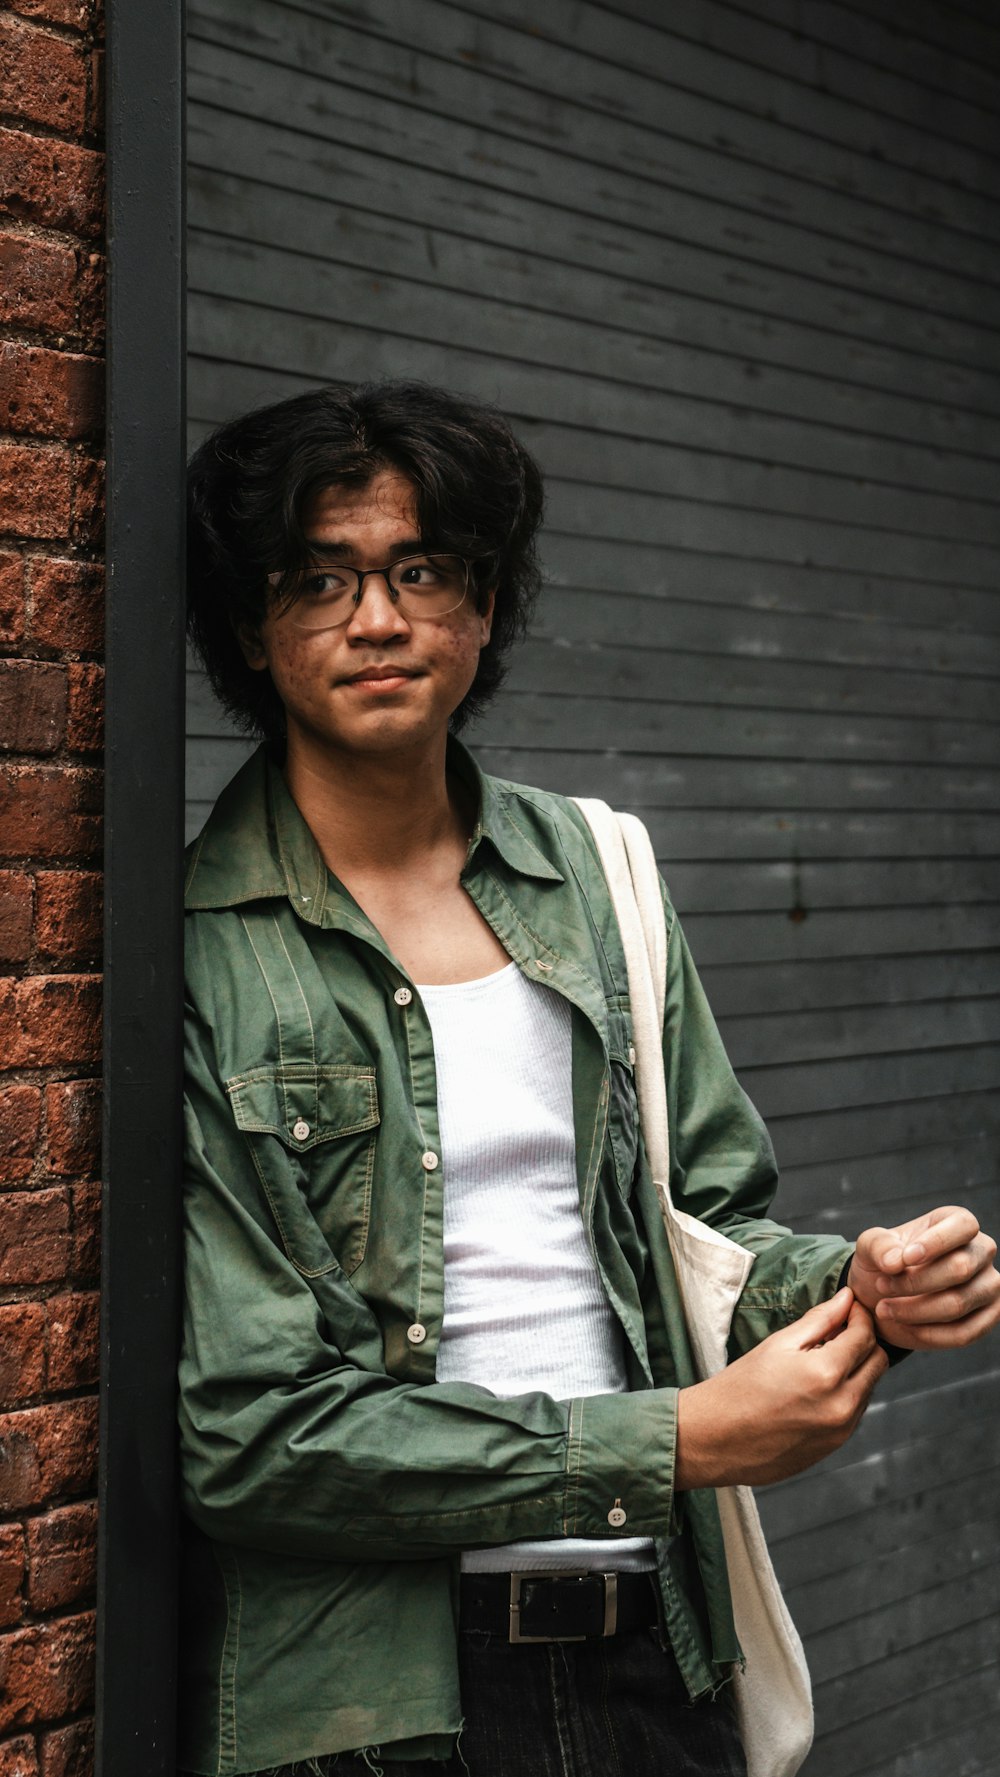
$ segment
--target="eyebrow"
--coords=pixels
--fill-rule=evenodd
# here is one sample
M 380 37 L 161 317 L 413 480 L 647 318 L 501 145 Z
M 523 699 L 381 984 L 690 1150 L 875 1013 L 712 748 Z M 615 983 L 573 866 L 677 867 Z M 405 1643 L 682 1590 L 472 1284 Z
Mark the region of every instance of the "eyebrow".
M 347 539 L 337 539 L 331 540 L 315 537 L 307 537 L 306 541 L 312 550 L 330 560 L 345 561 L 353 559 L 358 552 Z M 417 537 L 403 540 L 389 547 L 388 560 L 392 561 L 411 555 L 425 552 L 427 546 L 421 538 Z

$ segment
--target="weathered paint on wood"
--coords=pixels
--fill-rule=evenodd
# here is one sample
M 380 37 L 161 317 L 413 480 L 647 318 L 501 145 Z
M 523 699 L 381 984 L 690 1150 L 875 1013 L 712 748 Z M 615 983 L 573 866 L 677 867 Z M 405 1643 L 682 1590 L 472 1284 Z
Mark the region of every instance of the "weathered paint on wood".
M 759 0 L 738 9 L 720 0 L 555 0 L 541 11 L 528 0 L 301 0 L 194 0 L 191 9 L 191 427 L 194 440 L 225 415 L 331 379 L 418 375 L 500 403 L 547 470 L 546 594 L 505 696 L 474 738 L 486 769 L 564 792 L 600 795 L 643 812 L 741 1077 L 768 1115 L 784 1175 L 776 1213 L 793 1224 L 846 1233 L 951 1199 L 997 1220 L 1000 990 L 1000 508 L 1000 221 L 996 113 L 1000 106 L 1000 30 L 988 0 L 910 0 Z M 983 1777 L 996 1767 L 997 1451 L 983 1435 L 1000 1407 L 1000 1370 L 980 1347 L 951 1361 L 911 1358 L 891 1374 L 853 1442 L 817 1471 L 761 1496 L 777 1562 L 814 1663 L 820 1732 L 805 1777 Z M 192 831 L 246 753 L 191 674 L 189 761 Z

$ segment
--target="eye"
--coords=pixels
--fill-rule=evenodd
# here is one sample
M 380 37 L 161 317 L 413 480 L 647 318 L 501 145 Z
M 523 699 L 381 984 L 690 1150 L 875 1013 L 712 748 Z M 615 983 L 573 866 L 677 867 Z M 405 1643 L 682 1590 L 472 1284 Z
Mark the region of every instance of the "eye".
M 439 568 L 433 558 L 420 557 L 418 558 L 408 558 L 399 564 L 396 577 L 400 585 L 408 586 L 427 587 L 437 584 L 440 578 Z
M 355 582 L 353 570 L 335 565 L 327 565 L 303 571 L 300 581 L 301 592 L 304 597 L 314 600 L 337 597 L 353 589 Z

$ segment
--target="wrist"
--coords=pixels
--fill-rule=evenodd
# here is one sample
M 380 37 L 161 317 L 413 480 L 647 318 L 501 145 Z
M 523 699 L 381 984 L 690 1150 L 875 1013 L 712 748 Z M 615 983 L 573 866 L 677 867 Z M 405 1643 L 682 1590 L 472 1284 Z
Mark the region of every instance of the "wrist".
M 726 1484 L 721 1453 L 719 1413 L 712 1408 L 712 1385 L 710 1381 L 692 1385 L 679 1391 L 677 1398 L 677 1423 L 674 1477 L 675 1490 L 680 1492 Z

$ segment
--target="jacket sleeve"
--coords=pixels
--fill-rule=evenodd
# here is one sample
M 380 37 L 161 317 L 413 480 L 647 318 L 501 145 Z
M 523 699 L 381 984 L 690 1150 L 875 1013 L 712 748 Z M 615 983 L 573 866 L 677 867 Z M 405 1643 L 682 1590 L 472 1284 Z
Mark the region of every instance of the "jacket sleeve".
M 248 1151 L 234 1120 L 216 1069 L 211 1027 L 189 1006 L 186 1041 L 185 1304 L 179 1377 L 182 1486 L 185 1511 L 206 1534 L 218 1540 L 306 1558 L 415 1559 L 525 1538 L 663 1535 L 671 1516 L 676 1394 L 670 1389 L 559 1402 L 540 1392 L 504 1399 L 470 1383 L 406 1384 L 385 1372 L 379 1326 L 365 1301 L 337 1268 L 309 1279 L 285 1255 Z M 607 1519 L 620 1500 L 628 1523 L 616 1532 Z
M 671 1190 L 676 1204 L 753 1252 L 756 1258 L 733 1318 L 730 1355 L 736 1357 L 835 1292 L 854 1247 L 836 1237 L 797 1234 L 767 1217 L 778 1180 L 775 1156 L 765 1125 L 735 1077 L 677 917 L 665 893 L 668 935 L 664 1046 L 671 1145 Z

